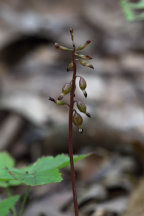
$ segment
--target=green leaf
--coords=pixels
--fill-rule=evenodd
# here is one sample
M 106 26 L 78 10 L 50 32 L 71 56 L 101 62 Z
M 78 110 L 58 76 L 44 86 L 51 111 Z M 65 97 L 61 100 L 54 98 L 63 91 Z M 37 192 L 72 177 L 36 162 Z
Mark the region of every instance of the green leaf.
M 8 173 L 6 177 L 10 179 L 14 181 L 13 182 L 17 181 L 19 183 L 24 183 L 22 184 L 33 186 L 47 184 L 51 183 L 58 182 L 62 181 L 61 173 L 59 171 L 60 169 L 65 167 L 69 165 L 70 163 L 69 157 L 63 154 L 62 154 L 55 157 L 50 156 L 46 157 L 43 157 L 37 160 L 33 165 L 20 169 L 12 168 L 8 169 Z M 80 156 L 74 156 L 74 162 L 75 162 L 82 159 L 86 157 L 88 155 L 82 155 Z M 1 181 L 3 177 L 4 178 L 5 173 L 4 175 L 0 175 L 0 179 Z
M 0 216 L 7 216 L 10 210 L 15 204 L 19 199 L 19 196 L 17 195 L 15 196 L 13 196 L 0 202 Z
M 5 152 L 1 152 L 0 155 L 0 169 L 3 168 L 9 168 L 14 167 L 15 163 L 15 162 L 11 156 L 9 154 Z
M 10 168 L 14 167 L 15 163 L 14 159 L 6 152 L 1 152 L 0 155 L 0 176 L 2 176 L 5 178 L 0 178 L 0 187 L 5 187 L 5 188 L 11 185 L 16 185 L 14 184 L 18 185 L 17 184 L 16 182 L 15 184 L 11 182 L 11 184 L 9 184 L 9 180 L 11 179 L 11 175 L 9 175 L 7 169 Z
M 11 169 L 12 177 L 18 181 L 22 184 L 33 186 L 47 184 L 56 182 L 60 182 L 62 179 L 61 175 L 57 169 L 45 170 L 32 170 L 34 169 L 29 170 L 29 169 L 25 171 L 24 170 L 14 169 L 15 168 Z

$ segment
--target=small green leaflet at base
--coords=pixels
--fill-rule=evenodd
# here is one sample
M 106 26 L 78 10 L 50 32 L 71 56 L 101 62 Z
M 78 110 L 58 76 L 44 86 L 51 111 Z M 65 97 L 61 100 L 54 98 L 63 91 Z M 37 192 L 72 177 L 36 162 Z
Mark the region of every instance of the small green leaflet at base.
M 0 169 L 0 186 L 5 186 L 1 185 L 5 183 L 9 186 L 23 184 L 31 186 L 41 185 L 58 182 L 62 181 L 60 170 L 61 169 L 69 165 L 70 163 L 69 157 L 66 155 L 62 154 L 55 157 L 49 156 L 40 158 L 33 164 L 27 167 L 20 169 L 15 168 L 11 167 L 7 167 L 7 169 Z M 88 156 L 89 155 L 83 155 L 79 156 L 74 156 L 74 162 L 76 162 Z
M 19 200 L 19 196 L 17 195 L 15 196 L 13 196 L 4 200 L 0 202 L 0 216 L 7 216 L 11 208 L 13 208 L 13 207 L 18 200 Z

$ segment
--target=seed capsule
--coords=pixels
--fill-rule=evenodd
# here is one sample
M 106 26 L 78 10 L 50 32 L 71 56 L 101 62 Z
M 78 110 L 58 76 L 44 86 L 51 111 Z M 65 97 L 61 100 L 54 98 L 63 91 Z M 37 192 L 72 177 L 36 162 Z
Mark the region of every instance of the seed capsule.
M 87 66 L 87 62 L 85 60 L 79 59 L 80 64 L 83 66 Z
M 75 112 L 74 111 L 73 117 L 73 121 L 74 125 L 78 127 L 79 128 L 81 128 L 83 121 L 83 119 L 79 113 Z
M 80 112 L 86 113 L 86 105 L 82 102 L 81 101 L 77 101 L 77 106 Z
M 80 112 L 82 112 L 86 114 L 88 118 L 89 117 L 90 118 L 91 117 L 90 112 L 89 114 L 86 110 L 86 106 L 83 102 L 79 101 L 77 101 L 77 106 Z
M 73 68 L 73 63 L 72 62 L 68 65 L 67 70 L 67 71 L 71 71 Z
M 85 48 L 89 43 L 91 43 L 90 39 L 89 41 L 88 39 L 85 43 L 79 46 L 78 46 L 77 50 L 81 50 Z
M 93 65 L 89 64 L 84 60 L 83 59 L 79 59 L 79 61 L 82 66 L 86 66 L 92 69 L 94 69 Z
M 85 79 L 82 77 L 80 77 L 79 84 L 79 86 L 81 90 L 85 90 L 85 89 L 87 86 Z
M 62 90 L 62 94 L 65 95 L 71 92 L 72 87 L 71 83 L 67 83 L 63 86 Z

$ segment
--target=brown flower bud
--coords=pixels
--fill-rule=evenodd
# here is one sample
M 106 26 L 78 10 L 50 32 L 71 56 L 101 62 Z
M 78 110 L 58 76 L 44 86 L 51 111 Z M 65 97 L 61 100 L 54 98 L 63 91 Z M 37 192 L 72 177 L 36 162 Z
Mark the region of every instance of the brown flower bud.
M 62 95 L 65 95 L 71 92 L 72 86 L 72 84 L 71 83 L 67 83 L 63 86 L 62 91 Z
M 79 128 L 81 128 L 83 121 L 83 119 L 79 113 L 75 112 L 74 111 L 73 117 L 73 121 L 74 125 L 78 127 Z
M 90 39 L 89 41 L 88 39 L 85 43 L 79 46 L 78 46 L 77 50 L 81 50 L 85 48 L 89 43 L 91 43 Z
M 54 44 L 56 48 L 57 49 L 65 51 L 70 51 L 73 50 L 66 47 L 62 46 L 61 46 L 57 43 Z
M 59 105 L 65 105 L 66 103 L 62 100 L 56 100 L 56 104 Z
M 68 65 L 67 70 L 67 71 L 71 71 L 73 68 L 73 62 L 72 62 Z
M 77 101 L 77 106 L 80 112 L 86 113 L 86 105 L 82 102 L 81 101 Z
M 79 86 L 81 90 L 85 90 L 85 89 L 87 86 L 85 79 L 82 77 L 80 77 L 79 84 Z

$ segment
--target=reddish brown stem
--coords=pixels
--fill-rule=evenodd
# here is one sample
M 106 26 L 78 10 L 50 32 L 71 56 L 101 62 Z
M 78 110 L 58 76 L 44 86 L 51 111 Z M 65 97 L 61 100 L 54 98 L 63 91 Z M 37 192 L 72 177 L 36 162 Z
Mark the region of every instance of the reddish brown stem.
M 75 216 L 78 216 L 79 213 L 78 212 L 77 194 L 76 189 L 75 171 L 74 166 L 73 155 L 73 151 L 72 134 L 72 122 L 73 114 L 74 98 L 75 87 L 76 73 L 76 68 L 75 51 L 76 49 L 74 43 L 73 45 L 72 57 L 73 67 L 73 71 L 72 86 L 72 90 L 70 95 L 70 99 L 69 116 L 69 152 L 70 162 L 71 172 L 72 186 L 73 196 L 73 200 L 74 206 Z

